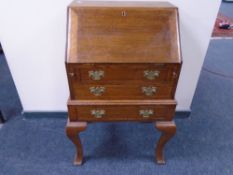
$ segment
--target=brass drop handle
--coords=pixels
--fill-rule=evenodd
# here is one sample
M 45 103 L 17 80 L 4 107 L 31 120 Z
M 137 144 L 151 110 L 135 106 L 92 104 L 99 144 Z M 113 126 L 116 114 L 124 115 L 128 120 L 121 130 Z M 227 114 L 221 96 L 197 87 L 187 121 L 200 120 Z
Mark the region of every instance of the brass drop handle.
M 104 71 L 100 70 L 93 71 L 92 69 L 92 71 L 88 71 L 89 77 L 93 80 L 97 81 L 102 79 L 104 76 Z
M 127 16 L 127 12 L 126 11 L 122 11 L 122 15 L 123 17 Z
M 140 115 L 144 118 L 148 118 L 155 113 L 154 112 L 152 109 L 147 109 L 145 110 L 141 110 L 139 111 L 139 115 Z
M 95 95 L 96 96 L 101 96 L 105 91 L 105 87 L 101 86 L 97 86 L 99 87 L 91 87 L 89 88 L 90 92 L 91 93 Z
M 75 73 L 71 72 L 68 73 L 70 77 L 74 77 L 75 75 Z
M 152 87 L 154 86 L 150 87 L 142 87 L 142 92 L 147 96 L 151 96 L 155 94 L 157 90 L 157 87 Z
M 91 115 L 92 115 L 96 118 L 102 118 L 105 114 L 105 110 L 101 109 L 97 110 L 91 110 Z
M 173 78 L 177 78 L 178 77 L 176 72 L 174 70 L 173 74 Z
M 159 77 L 160 73 L 160 71 L 156 70 L 145 70 L 144 73 L 144 77 L 148 79 L 149 80 L 153 80 L 157 77 Z

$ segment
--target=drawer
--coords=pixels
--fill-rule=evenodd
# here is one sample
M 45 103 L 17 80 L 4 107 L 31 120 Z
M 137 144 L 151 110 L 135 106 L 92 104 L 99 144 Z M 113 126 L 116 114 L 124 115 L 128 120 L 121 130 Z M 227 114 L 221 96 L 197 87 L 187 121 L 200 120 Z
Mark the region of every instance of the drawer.
M 149 84 L 133 85 L 135 84 L 127 85 L 95 85 L 80 85 L 76 83 L 71 91 L 72 99 L 84 100 L 89 99 L 100 99 L 104 100 L 113 99 L 117 100 L 118 99 L 173 99 L 174 93 L 174 88 L 171 86 L 165 85 L 161 85 L 163 84 L 157 85 L 153 84 L 153 85 Z
M 87 84 L 103 84 L 107 83 L 112 84 L 119 84 L 119 82 L 123 81 L 126 83 L 138 83 L 142 82 L 155 83 L 164 83 L 171 84 L 176 83 L 179 75 L 180 69 L 180 64 L 67 64 L 67 69 L 68 77 L 71 82 L 77 82 Z
M 73 102 L 68 103 L 69 117 L 71 121 L 76 121 L 74 120 L 83 121 L 144 121 L 167 120 L 172 120 L 173 117 L 175 112 L 176 103 L 174 102 L 164 104 L 162 103 L 156 102 L 146 103 L 142 102 L 138 103 L 131 102 L 125 103 L 126 102 L 122 101 L 119 103 L 109 102 L 109 101 L 105 103 L 97 103 L 89 104 L 81 101 L 75 104 L 74 100 Z

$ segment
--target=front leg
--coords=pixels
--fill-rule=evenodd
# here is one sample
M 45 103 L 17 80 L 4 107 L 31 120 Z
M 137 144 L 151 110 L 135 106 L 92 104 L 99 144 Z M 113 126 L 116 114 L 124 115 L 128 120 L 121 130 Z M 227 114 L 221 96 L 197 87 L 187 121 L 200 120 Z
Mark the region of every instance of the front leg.
M 166 143 L 175 135 L 176 131 L 176 125 L 174 121 L 157 121 L 155 124 L 155 126 L 158 130 L 162 132 L 162 133 L 157 144 L 156 149 L 156 155 L 157 163 L 160 164 L 165 164 L 165 160 L 163 154 L 163 150 Z
M 87 122 L 70 122 L 69 119 L 68 119 L 66 127 L 66 132 L 67 136 L 73 143 L 76 147 L 76 154 L 74 162 L 75 165 L 80 165 L 82 164 L 83 156 L 83 152 L 82 145 L 80 140 L 79 133 L 83 131 L 87 128 Z

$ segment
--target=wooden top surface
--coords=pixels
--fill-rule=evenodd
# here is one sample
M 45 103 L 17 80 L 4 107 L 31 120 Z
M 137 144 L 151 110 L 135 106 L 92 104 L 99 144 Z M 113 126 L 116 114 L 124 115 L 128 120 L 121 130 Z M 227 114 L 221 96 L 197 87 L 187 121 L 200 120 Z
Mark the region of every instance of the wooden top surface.
M 180 63 L 181 60 L 178 25 L 178 12 L 176 7 L 166 2 L 118 2 L 90 1 L 74 1 L 70 6 L 68 12 L 67 49 L 66 61 L 69 63 Z
M 163 1 L 159 2 L 161 1 L 98 1 L 80 0 L 75 0 L 68 6 L 73 7 L 139 7 L 162 8 L 175 8 L 177 7 L 168 2 Z

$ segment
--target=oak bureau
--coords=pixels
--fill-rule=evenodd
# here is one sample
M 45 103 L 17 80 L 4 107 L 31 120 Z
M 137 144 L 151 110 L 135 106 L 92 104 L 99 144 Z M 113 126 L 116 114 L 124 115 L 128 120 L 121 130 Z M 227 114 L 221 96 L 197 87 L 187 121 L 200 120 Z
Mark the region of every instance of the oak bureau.
M 70 93 L 70 97 L 68 100 L 68 120 L 66 128 L 67 135 L 75 145 L 77 153 L 74 163 L 81 166 L 83 158 L 83 151 L 81 142 L 79 137 L 79 133 L 85 130 L 88 122 L 129 121 L 153 122 L 158 130 L 162 132 L 156 147 L 155 151 L 157 163 L 164 164 L 163 150 L 166 143 L 176 133 L 176 126 L 173 119 L 175 113 L 176 103 L 174 97 L 182 64 L 180 48 L 178 16 L 178 8 L 167 2 L 131 2 L 85 1 L 73 1 L 68 8 L 67 36 L 66 67 Z

